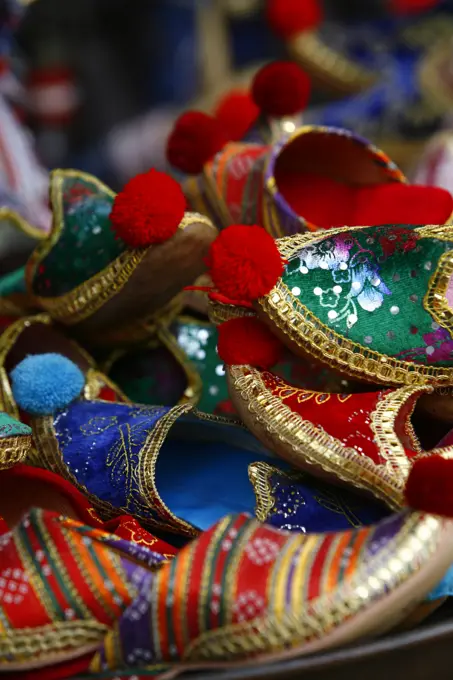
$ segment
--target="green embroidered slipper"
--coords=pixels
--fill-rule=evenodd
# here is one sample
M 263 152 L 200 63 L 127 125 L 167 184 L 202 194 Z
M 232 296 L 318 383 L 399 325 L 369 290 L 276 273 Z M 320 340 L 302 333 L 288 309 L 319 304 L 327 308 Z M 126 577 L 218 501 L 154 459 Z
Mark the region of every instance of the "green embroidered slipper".
M 442 388 L 453 384 L 453 226 L 424 226 L 416 228 L 389 226 L 330 229 L 328 234 L 298 235 L 274 241 L 259 228 L 232 227 L 221 234 L 211 249 L 211 274 L 215 288 L 210 294 L 214 302 L 226 303 L 223 313 L 217 312 L 216 318 L 234 316 L 241 307 L 249 314 L 252 309 L 291 350 L 299 354 L 310 355 L 323 364 L 356 379 L 387 385 L 429 385 Z
M 126 326 L 133 337 L 136 325 L 146 320 L 155 319 L 168 312 L 167 307 L 186 285 L 192 284 L 205 269 L 204 257 L 217 232 L 208 218 L 185 212 L 186 202 L 179 185 L 167 175 L 153 170 L 132 179 L 117 196 L 96 178 L 74 170 L 57 170 L 52 173 L 50 196 L 53 213 L 53 226 L 49 237 L 36 248 L 27 265 L 27 286 L 38 306 L 49 313 L 53 319 L 73 328 L 73 333 L 94 343 L 109 342 L 109 334 L 114 336 L 120 326 L 123 334 Z

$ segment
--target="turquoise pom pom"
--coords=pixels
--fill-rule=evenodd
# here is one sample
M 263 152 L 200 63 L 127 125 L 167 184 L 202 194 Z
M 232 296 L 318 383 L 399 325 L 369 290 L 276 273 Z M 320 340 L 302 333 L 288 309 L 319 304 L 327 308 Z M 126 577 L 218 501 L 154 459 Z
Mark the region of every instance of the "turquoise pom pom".
M 80 395 L 85 385 L 85 377 L 79 367 L 66 357 L 55 353 L 32 355 L 27 357 L 15 367 L 11 373 L 12 390 L 15 401 L 22 410 L 33 415 L 50 415 L 59 409 L 66 407 Z

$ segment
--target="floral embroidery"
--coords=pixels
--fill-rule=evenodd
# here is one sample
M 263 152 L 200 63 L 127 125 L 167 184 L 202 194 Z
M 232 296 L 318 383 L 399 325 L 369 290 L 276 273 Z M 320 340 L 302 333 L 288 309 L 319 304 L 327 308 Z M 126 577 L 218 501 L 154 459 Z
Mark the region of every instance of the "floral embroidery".
M 440 328 L 434 328 L 433 332 L 422 335 L 425 346 L 409 350 L 401 353 L 397 356 L 402 359 L 416 361 L 420 362 L 435 363 L 451 361 L 453 354 L 453 342 L 447 329 Z
M 405 352 L 416 353 L 413 362 L 448 365 L 451 360 L 449 346 L 442 346 L 449 339 L 425 345 L 420 340 L 438 327 L 425 299 L 433 273 L 437 271 L 441 257 L 452 248 L 451 242 L 424 234 L 414 229 L 389 225 L 388 226 L 352 228 L 348 231 L 334 231 L 321 238 L 316 236 L 298 251 L 292 250 L 282 278 L 283 285 L 287 288 L 288 302 L 304 316 L 306 310 L 317 318 L 321 324 L 358 345 L 379 353 L 396 357 Z
M 385 295 L 391 295 L 391 291 L 382 280 L 377 256 L 372 250 L 364 248 L 357 239 L 346 234 L 341 234 L 306 247 L 294 258 L 290 261 L 288 271 L 305 274 L 314 269 L 330 270 L 332 277 L 332 287 L 325 289 L 315 287 L 314 292 L 318 297 L 321 307 L 330 308 L 329 318 L 333 325 L 337 325 L 346 320 L 347 327 L 351 328 L 358 320 L 359 308 L 371 312 L 379 308 L 382 304 Z M 407 248 L 409 243 L 412 248 L 412 242 L 407 238 L 387 234 L 381 238 L 383 252 L 389 254 L 399 247 Z

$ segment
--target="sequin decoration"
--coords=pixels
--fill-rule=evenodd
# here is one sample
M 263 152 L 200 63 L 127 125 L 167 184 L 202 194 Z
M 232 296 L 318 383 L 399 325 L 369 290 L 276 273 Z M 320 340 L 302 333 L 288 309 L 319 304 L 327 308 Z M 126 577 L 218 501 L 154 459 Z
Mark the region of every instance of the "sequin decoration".
M 389 515 L 390 511 L 382 504 L 348 491 L 339 489 L 300 472 L 286 472 L 266 463 L 255 463 L 249 466 L 249 475 L 255 487 L 266 490 L 261 512 L 257 513 L 259 519 L 282 530 L 308 533 L 339 530 L 369 525 Z M 266 503 L 267 510 L 263 509 Z
M 60 236 L 48 254 L 38 266 L 33 283 L 33 290 L 36 295 L 47 297 L 60 296 L 69 292 L 102 270 L 125 250 L 125 245 L 114 235 L 109 218 L 113 202 L 113 195 L 102 190 L 98 184 L 79 177 L 69 176 L 64 179 L 61 198 L 62 206 L 61 223 L 55 227 Z
M 383 441 L 378 441 L 376 434 L 376 425 L 373 421 L 374 416 L 386 395 L 392 394 L 393 390 L 383 390 L 374 392 L 351 394 L 326 394 L 309 391 L 295 387 L 270 372 L 263 372 L 261 376 L 264 386 L 287 407 L 317 428 L 339 440 L 344 447 L 352 448 L 357 454 L 370 458 L 376 465 L 385 465 L 387 461 L 383 449 Z M 395 409 L 395 421 L 392 431 L 400 440 L 404 448 L 403 454 L 409 459 L 419 451 L 412 437 L 409 418 L 416 399 L 415 396 L 402 398 Z
M 144 499 L 140 491 L 138 478 L 141 452 L 144 443 L 158 422 L 169 410 L 164 407 L 141 407 L 110 403 L 81 401 L 72 404 L 70 408 L 59 412 L 54 419 L 54 427 L 62 459 L 73 477 L 91 494 L 114 507 L 117 513 L 124 512 L 146 520 L 160 520 L 158 515 L 152 508 L 150 499 Z
M 179 345 L 192 363 L 199 374 L 203 384 L 201 397 L 197 406 L 202 412 L 213 413 L 222 410 L 222 405 L 229 400 L 223 365 L 217 354 L 217 330 L 214 325 L 186 317 L 178 319 L 171 328 Z
M 318 240 L 306 246 L 290 259 L 283 277 L 291 299 L 299 301 L 325 325 L 357 344 L 383 354 L 401 357 L 406 353 L 421 347 L 432 329 L 433 318 L 424 307 L 424 300 L 432 274 L 442 255 L 452 247 L 452 243 L 422 236 L 412 229 L 391 226 L 355 229 Z M 449 364 L 453 351 L 453 342 L 450 338 L 443 354 L 415 352 L 411 360 L 421 363 Z M 416 278 L 409 276 L 415 267 L 419 273 Z M 374 245 L 368 245 L 371 237 Z M 410 331 L 414 328 L 418 329 L 416 333 Z M 301 290 L 297 296 L 294 290 Z

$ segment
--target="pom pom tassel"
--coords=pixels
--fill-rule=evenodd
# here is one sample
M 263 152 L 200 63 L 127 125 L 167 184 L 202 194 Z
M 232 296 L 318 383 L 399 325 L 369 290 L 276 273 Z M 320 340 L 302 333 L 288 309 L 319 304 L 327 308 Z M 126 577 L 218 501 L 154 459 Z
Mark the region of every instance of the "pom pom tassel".
M 116 197 L 110 216 L 112 227 L 116 234 L 124 243 L 133 248 L 145 247 L 166 241 L 175 234 L 184 216 L 186 208 L 186 200 L 179 183 L 167 174 L 153 169 L 147 172 L 137 175 L 130 180 Z
M 260 112 L 249 93 L 241 91 L 232 91 L 221 99 L 216 108 L 215 115 L 227 132 L 231 140 L 236 141 L 242 140 L 250 130 L 256 121 Z
M 273 31 L 279 36 L 284 39 L 288 39 L 300 33 L 315 30 L 323 20 L 323 11 L 319 0 L 268 0 L 266 13 L 269 24 Z
M 221 360 L 228 365 L 249 365 L 257 368 L 268 369 L 280 361 L 282 354 L 282 346 L 279 340 L 272 333 L 259 319 L 252 317 L 243 317 L 229 320 L 218 327 L 218 353 Z
M 277 118 L 290 117 L 301 113 L 306 107 L 310 97 L 311 83 L 310 79 L 304 71 L 294 62 L 277 61 L 269 64 L 261 69 L 255 76 L 252 86 L 252 97 L 257 107 L 267 116 Z
M 411 470 L 406 484 L 405 495 L 407 504 L 414 510 L 453 518 L 453 460 L 447 460 L 438 455 L 427 455 L 415 462 Z
M 20 409 L 32 415 L 42 416 L 54 414 L 58 410 L 66 407 L 74 400 L 79 397 L 85 385 L 85 377 L 79 367 L 66 357 L 55 353 L 28 356 L 15 367 L 11 373 L 11 380 L 13 396 Z
M 274 240 L 261 226 L 253 226 L 233 225 L 223 230 L 211 246 L 207 261 L 210 275 L 217 292 L 233 303 L 246 305 L 270 292 L 284 271 L 284 264 Z
M 215 118 L 204 113 L 195 111 L 187 111 L 177 120 L 167 142 L 166 156 L 170 165 L 184 173 L 195 175 L 200 173 L 207 162 L 226 145 L 229 140 L 221 122 Z

